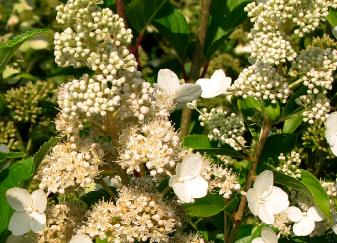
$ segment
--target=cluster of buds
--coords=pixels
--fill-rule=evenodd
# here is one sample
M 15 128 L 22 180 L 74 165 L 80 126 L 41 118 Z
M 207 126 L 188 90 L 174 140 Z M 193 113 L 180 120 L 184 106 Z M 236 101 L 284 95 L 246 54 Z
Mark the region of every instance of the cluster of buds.
M 278 158 L 280 162 L 280 164 L 276 169 L 281 172 L 297 179 L 301 178 L 301 172 L 300 168 L 301 160 L 301 156 L 298 152 L 292 151 L 291 153 L 286 155 L 282 153 L 280 154 Z
M 240 74 L 238 78 L 227 91 L 232 92 L 233 95 L 241 97 L 245 99 L 248 97 L 253 97 L 264 100 L 269 100 L 273 103 L 277 103 L 279 101 L 285 103 L 291 91 L 288 87 L 286 80 L 283 76 L 279 75 L 275 68 L 261 62 L 259 62 L 249 67 L 244 69 Z
M 15 150 L 19 149 L 21 145 L 22 145 L 20 141 L 17 137 L 17 130 L 13 121 L 0 121 L 0 144 L 6 145 L 10 150 Z
M 5 93 L 5 97 L 7 104 L 8 108 L 13 112 L 13 119 L 18 122 L 27 122 L 36 123 L 37 120 L 42 113 L 41 102 L 53 96 L 54 85 L 50 82 L 44 81 L 38 81 L 35 83 L 29 82 L 25 85 L 21 86 L 18 88 L 14 88 L 9 90 Z
M 294 0 L 270 0 L 266 1 L 253 2 L 247 5 L 245 9 L 254 25 L 251 31 L 251 36 L 252 58 L 258 60 L 262 60 L 267 63 L 276 65 L 289 61 L 293 61 L 297 55 L 293 48 L 292 48 L 290 36 L 293 34 L 297 36 L 302 37 L 306 34 L 314 31 L 319 25 L 321 21 L 325 21 L 329 7 L 335 8 L 337 4 L 335 1 L 324 0 L 320 1 Z
M 239 146 L 245 144 L 245 140 L 243 134 L 245 131 L 244 123 L 242 119 L 234 113 L 230 113 L 230 114 L 221 107 L 217 108 L 212 108 L 209 113 L 206 108 L 203 109 L 201 114 L 199 115 L 200 125 L 205 127 L 209 131 L 208 138 L 212 141 L 218 141 L 223 144 L 228 144 L 237 150 L 243 149 Z

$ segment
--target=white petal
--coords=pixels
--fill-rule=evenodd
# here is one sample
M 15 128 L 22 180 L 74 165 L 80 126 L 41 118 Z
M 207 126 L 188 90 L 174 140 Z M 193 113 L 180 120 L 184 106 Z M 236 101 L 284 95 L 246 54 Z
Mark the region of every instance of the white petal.
M 303 215 L 301 210 L 298 208 L 294 206 L 292 206 L 287 209 L 287 211 L 288 219 L 293 222 L 298 222 L 302 220 L 303 219 Z
M 210 79 L 203 78 L 198 80 L 197 80 L 196 84 L 200 85 L 202 90 L 201 97 L 204 98 L 212 98 L 225 93 L 230 86 L 232 81 L 231 78 L 227 77 L 226 76 L 225 72 L 220 69 L 215 71 Z
M 163 90 L 169 95 L 170 95 L 174 96 L 176 91 L 177 91 L 180 86 L 180 82 L 179 79 L 176 74 L 172 71 L 168 69 L 161 69 L 160 71 L 159 69 L 157 81 L 159 88 Z
M 16 188 L 11 188 L 6 191 L 6 198 L 9 204 L 14 210 L 19 211 L 25 211 L 31 208 L 32 206 L 32 198 L 30 194 L 27 190 L 21 188 L 15 187 Z
M 226 79 L 227 77 L 225 73 L 222 69 L 219 69 L 215 71 L 214 72 L 210 78 L 213 81 L 220 81 Z
M 201 198 L 207 195 L 208 189 L 208 183 L 203 177 L 199 176 L 198 176 L 191 180 L 187 181 L 184 183 L 186 187 L 190 190 L 192 198 Z
M 261 232 L 262 240 L 263 238 L 264 242 L 272 243 L 276 243 L 278 242 L 278 238 L 275 232 L 272 230 L 268 228 L 263 228 Z
M 256 238 L 254 238 L 251 243 L 267 243 L 260 237 Z
M 186 180 L 191 179 L 199 175 L 201 171 L 203 165 L 203 161 L 201 155 L 199 154 L 192 154 L 185 158 L 181 163 L 177 165 L 176 172 L 177 176 L 185 178 Z
M 265 223 L 266 224 L 273 224 L 275 220 L 273 212 L 270 212 L 268 208 L 264 207 L 260 207 L 259 210 L 258 215 L 257 215 L 261 221 Z
M 337 234 L 337 224 L 334 224 L 334 226 L 333 224 L 331 228 L 334 233 Z
M 32 231 L 37 232 L 42 231 L 44 228 L 46 224 L 46 215 L 44 213 L 40 213 L 34 212 L 29 215 L 30 217 L 30 226 L 32 230 Z
M 328 143 L 333 146 L 337 141 L 336 142 L 337 136 L 337 112 L 332 112 L 334 113 L 329 114 L 325 126 L 326 124 L 325 136 L 327 140 Z
M 78 235 L 74 235 L 70 240 L 69 243 L 92 243 L 92 241 L 90 237 L 86 235 L 82 234 L 76 234 Z
M 332 29 L 332 33 L 335 39 L 337 39 L 337 26 L 336 26 Z
M 179 200 L 185 203 L 189 203 L 193 202 L 193 199 L 190 188 L 186 186 L 186 184 L 180 182 L 176 182 L 174 183 L 170 183 L 175 193 Z
M 251 188 L 249 189 L 248 189 L 246 197 L 247 197 L 248 205 L 249 208 L 252 213 L 252 214 L 256 216 L 258 214 L 260 205 L 258 201 L 258 196 L 255 189 Z
M 333 223 L 334 223 L 331 228 L 336 235 L 337 233 L 337 214 L 336 213 L 332 213 Z
M 17 236 L 26 234 L 27 233 L 30 231 L 30 219 L 29 215 L 24 212 L 14 212 L 14 213 L 10 219 L 9 223 L 8 228 L 12 233 L 12 234 Z
M 313 220 L 313 221 L 318 222 L 322 221 L 324 219 L 317 208 L 315 207 L 310 207 L 307 212 L 307 216 Z
M 289 204 L 288 196 L 281 188 L 273 186 L 272 191 L 264 200 L 265 200 L 265 207 L 267 207 L 269 212 L 272 212 L 273 214 L 277 214 L 282 212 L 288 208 Z
M 0 144 L 0 152 L 2 152 L 6 153 L 10 152 L 9 148 L 5 145 L 4 144 Z
M 257 193 L 260 197 L 264 197 L 271 193 L 273 186 L 273 181 L 274 179 L 273 172 L 269 170 L 266 170 L 257 176 L 253 186 Z
M 31 196 L 33 201 L 33 209 L 38 212 L 41 213 L 43 213 L 45 211 L 47 204 L 47 196 L 45 192 L 41 190 L 36 190 L 34 191 L 33 191 Z
M 226 76 L 223 70 L 216 70 L 213 74 L 210 79 L 198 79 L 196 83 L 200 85 L 202 89 L 202 92 L 201 97 L 204 98 L 212 98 L 225 93 L 230 86 L 231 84 L 231 78 L 227 77 Z
M 315 224 L 313 220 L 312 220 L 308 217 L 304 216 L 302 220 L 298 222 L 293 225 L 293 231 L 295 235 L 300 236 L 306 236 L 313 232 L 314 228 L 315 228 Z
M 73 236 L 69 242 L 70 243 L 92 243 L 92 241 L 90 237 L 84 234 L 75 234 L 77 235 Z
M 336 157 L 337 155 L 337 137 L 336 139 L 336 143 L 332 146 L 330 146 L 330 148 L 332 152 Z
M 202 91 L 201 90 L 201 86 L 196 84 L 186 83 L 188 84 L 182 84 L 176 91 L 174 99 L 177 104 L 177 106 L 182 106 L 178 104 L 185 104 L 194 100 L 198 99 L 200 96 Z

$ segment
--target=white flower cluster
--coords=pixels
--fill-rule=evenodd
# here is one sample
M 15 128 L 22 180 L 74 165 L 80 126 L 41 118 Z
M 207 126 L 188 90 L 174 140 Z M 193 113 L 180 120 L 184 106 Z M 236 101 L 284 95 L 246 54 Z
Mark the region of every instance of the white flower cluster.
M 286 80 L 283 76 L 279 75 L 276 69 L 262 62 L 258 62 L 242 71 L 237 79 L 228 90 L 234 94 L 232 95 L 243 97 L 244 99 L 248 97 L 254 97 L 265 100 L 269 100 L 273 103 L 276 103 L 278 99 L 280 102 L 285 103 L 291 91 L 288 87 Z
M 60 204 L 48 206 L 45 213 L 47 217 L 46 227 L 43 231 L 38 233 L 38 243 L 59 243 L 68 242 L 71 238 L 73 234 L 73 230 L 84 220 L 85 216 L 85 208 L 75 204 L 65 203 Z
M 337 196 L 337 187 L 336 182 L 325 181 L 321 181 L 321 184 L 322 186 L 330 197 L 332 197 L 336 198 Z
M 328 92 L 327 91 L 332 89 L 333 77 L 333 73 L 337 68 L 337 51 L 329 48 L 324 49 L 319 47 L 309 47 L 301 52 L 292 66 L 290 73 L 293 77 L 298 77 L 298 81 L 304 84 L 307 88 L 307 94 L 300 97 L 300 102 L 305 106 L 304 117 L 304 121 L 313 124 L 315 120 L 319 120 L 323 122 L 327 119 L 328 113 L 330 110 L 330 103 L 324 95 Z
M 93 76 L 85 74 L 79 79 L 74 80 L 61 86 L 58 97 L 58 102 L 61 109 L 59 120 L 64 121 L 68 126 L 58 126 L 59 129 L 67 129 L 60 132 L 69 134 L 68 130 L 79 129 L 83 126 L 82 122 L 97 123 L 104 123 L 104 119 L 109 116 L 115 119 L 114 123 L 125 127 L 135 119 L 143 123 L 146 116 L 164 115 L 168 114 L 169 105 L 164 106 L 162 102 L 157 105 L 155 101 L 156 90 L 141 78 L 141 73 L 137 71 L 137 63 L 135 58 L 129 51 L 128 47 L 132 38 L 131 29 L 126 29 L 122 18 L 112 13 L 110 9 L 97 7 L 97 0 L 69 0 L 66 5 L 58 6 L 57 22 L 67 27 L 63 32 L 55 34 L 55 60 L 58 65 L 79 67 L 86 66 L 95 72 Z
M 302 96 L 300 97 L 304 104 L 306 110 L 303 113 L 303 120 L 304 122 L 308 122 L 310 124 L 314 124 L 316 120 L 317 121 L 325 122 L 329 115 L 328 113 L 329 113 L 331 107 L 329 102 L 325 96 L 320 96 L 316 97 L 312 100 L 313 97 L 308 98 L 308 96 Z
M 286 155 L 282 153 L 280 154 L 278 158 L 280 162 L 280 165 L 276 168 L 277 170 L 282 172 L 282 173 L 286 174 L 295 178 L 301 178 L 301 172 L 300 168 L 301 160 L 301 156 L 298 152 L 292 151 L 291 153 Z
M 57 7 L 57 14 L 56 19 L 59 24 L 69 26 L 61 33 L 56 32 L 54 38 L 55 52 L 55 60 L 58 65 L 63 67 L 70 66 L 78 67 L 87 66 L 93 70 L 106 75 L 110 74 L 115 76 L 118 71 L 123 69 L 132 72 L 136 71 L 136 64 L 133 56 L 128 57 L 129 53 L 127 46 L 131 42 L 132 36 L 130 29 L 126 29 L 123 21 L 118 15 L 113 13 L 110 9 L 106 8 L 102 9 L 96 6 L 97 0 L 69 0 L 66 5 L 61 5 Z
M 53 193 L 59 192 L 60 193 L 64 193 L 66 188 L 77 186 L 84 188 L 90 184 L 99 173 L 99 166 L 102 164 L 104 155 L 103 151 L 98 144 L 86 140 L 82 140 L 75 149 L 70 142 L 61 143 L 55 146 L 50 153 L 43 160 L 37 175 L 37 177 L 40 181 L 39 187 Z
M 140 127 L 131 127 L 124 130 L 119 138 L 122 149 L 120 152 L 119 158 L 117 163 L 130 174 L 132 174 L 136 171 L 139 172 L 144 166 L 149 170 L 151 175 L 153 176 L 164 173 L 167 169 L 174 168 L 178 159 L 179 161 L 179 153 L 181 150 L 180 140 L 178 134 L 174 129 L 169 121 L 164 119 L 156 119 L 149 122 Z
M 179 216 L 173 206 L 163 201 L 160 194 L 154 193 L 150 193 L 134 188 L 122 187 L 119 192 L 119 197 L 115 205 L 111 202 L 98 202 L 88 216 L 88 221 L 80 228 L 79 233 L 87 235 L 93 238 L 97 236 L 102 239 L 106 239 L 110 242 L 160 242 L 169 242 L 169 234 L 173 232 L 181 225 L 179 221 Z
M 228 199 L 232 196 L 233 192 L 240 190 L 240 186 L 237 175 L 233 173 L 231 169 L 225 168 L 219 165 L 211 164 L 210 163 L 207 165 L 205 165 L 201 174 L 208 182 L 209 191 L 216 191 L 218 190 L 219 195 L 223 195 L 224 199 Z
M 209 131 L 208 138 L 212 141 L 218 141 L 224 144 L 228 144 L 237 150 L 243 149 L 236 143 L 239 142 L 242 146 L 246 142 L 243 136 L 245 129 L 244 123 L 242 119 L 234 113 L 228 114 L 221 106 L 216 108 L 212 108 L 209 113 L 205 107 L 199 117 L 200 125 L 205 127 Z
M 337 2 L 334 0 L 316 0 L 312 1 L 302 0 L 268 0 L 266 1 L 253 2 L 247 5 L 245 9 L 254 24 L 250 37 L 252 38 L 251 45 L 253 59 L 260 60 L 270 64 L 277 64 L 289 61 L 293 61 L 297 55 L 291 45 L 290 38 L 292 34 L 302 37 L 306 34 L 314 31 L 318 26 L 321 21 L 325 21 L 325 18 L 328 14 L 328 7 L 337 7 Z
M 333 76 L 333 72 L 337 69 L 337 51 L 329 48 L 324 49 L 319 47 L 308 47 L 300 53 L 296 60 L 293 64 L 290 73 L 292 76 L 299 75 L 301 76 L 300 80 L 302 80 L 304 85 L 308 87 L 307 94 L 316 94 L 321 93 L 325 94 L 327 91 L 332 89 Z

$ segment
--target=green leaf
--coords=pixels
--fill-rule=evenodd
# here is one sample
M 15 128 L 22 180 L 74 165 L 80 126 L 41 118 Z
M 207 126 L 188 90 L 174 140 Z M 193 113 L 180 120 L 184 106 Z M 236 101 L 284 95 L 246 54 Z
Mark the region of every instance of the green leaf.
M 163 6 L 164 6 L 167 1 L 168 0 L 131 0 L 129 4 L 128 5 L 127 13 L 129 22 L 132 26 L 139 33 L 143 32 L 147 25 L 151 23 L 151 22 L 159 12 Z
M 268 137 L 265 144 L 264 148 L 262 152 L 261 159 L 259 166 L 265 166 L 271 159 L 274 163 L 273 164 L 275 165 L 275 161 L 278 161 L 278 156 L 282 153 L 288 153 L 295 147 L 296 141 L 296 135 L 294 134 L 276 134 Z
M 307 188 L 311 194 L 314 202 L 315 204 L 329 221 L 332 223 L 332 218 L 330 210 L 329 197 L 326 192 L 321 185 L 318 179 L 313 175 L 309 172 L 305 170 L 301 170 L 301 181 Z
M 185 204 L 182 206 L 186 209 L 187 213 L 191 216 L 198 217 L 209 217 L 217 214 L 224 210 L 225 204 L 224 198 L 218 194 L 209 194 L 204 197 L 199 199 L 196 199 L 194 203 L 192 204 Z
M 29 31 L 28 31 L 17 36 L 12 39 L 9 40 L 0 44 L 0 73 L 3 71 L 6 65 L 10 60 L 19 46 L 24 42 L 29 39 L 37 35 L 39 35 L 51 31 L 48 29 L 34 29 Z
M 0 210 L 1 214 L 0 227 L 0 240 L 6 234 L 8 222 L 12 211 L 7 202 L 5 196 L 6 191 L 10 188 L 14 187 L 18 187 L 22 186 L 23 182 L 28 179 L 33 175 L 34 168 L 34 164 L 32 158 L 27 158 L 12 165 L 8 168 L 0 173 Z
M 163 36 L 163 37 L 167 39 L 174 49 L 181 63 L 183 63 L 186 58 L 189 36 L 189 26 L 184 16 L 181 11 L 172 6 L 171 4 L 167 3 L 161 10 L 160 12 L 153 21 L 153 24 Z
M 221 45 L 238 24 L 239 25 L 246 17 L 246 14 L 243 8 L 251 1 L 247 0 L 232 0 L 228 1 L 220 0 L 213 0 L 211 4 L 210 12 L 210 16 L 207 36 L 206 41 L 206 55 L 209 59 Z
M 264 112 L 268 118 L 269 118 L 273 121 L 274 121 L 278 120 L 280 116 L 281 110 L 280 104 L 278 102 L 276 103 L 272 103 L 269 101 L 265 101 L 264 104 Z
M 294 133 L 298 127 L 302 124 L 303 120 L 303 116 L 301 115 L 297 115 L 299 116 L 294 116 L 288 119 L 284 122 L 283 129 L 283 133 Z
M 247 157 L 247 156 L 236 150 L 229 145 L 225 144 L 224 146 L 223 144 L 221 148 L 199 149 L 193 149 L 198 152 L 205 153 L 212 155 L 225 155 L 233 157 L 242 159 L 246 159 Z
M 327 194 L 316 177 L 309 172 L 301 169 L 301 180 L 297 180 L 294 178 L 274 170 L 274 181 L 279 184 L 286 186 L 300 192 L 312 200 L 315 205 L 319 208 L 321 212 L 332 225 L 332 217 L 330 211 L 329 198 Z
M 327 19 L 331 26 L 333 27 L 337 26 L 337 10 L 332 8 L 329 9 L 329 15 L 328 13 Z
M 21 152 L 0 152 L 0 163 L 4 162 L 7 159 L 14 159 L 21 158 L 25 156 L 25 153 Z
M 35 167 L 35 172 L 36 172 L 43 159 L 52 147 L 54 147 L 60 140 L 61 142 L 62 137 L 53 137 L 48 140 L 50 141 L 48 141 L 42 145 L 36 154 L 35 154 L 33 159 Z
M 307 88 L 303 86 L 301 86 L 295 90 L 288 100 L 283 110 L 282 115 L 283 116 L 288 116 L 293 114 L 297 112 L 301 109 L 301 107 L 297 102 L 298 98 L 303 95 L 307 93 Z
M 183 145 L 189 148 L 196 149 L 210 149 L 211 147 L 211 145 L 209 141 L 207 136 L 206 135 L 192 134 L 194 135 L 189 135 L 185 137 L 184 137 L 183 141 Z
M 262 112 L 262 106 L 259 100 L 255 98 L 251 97 L 247 97 L 246 99 L 241 98 L 237 100 L 237 104 L 240 111 L 246 116 L 250 116 L 254 115 L 255 112 L 256 114 L 256 111 Z
M 0 152 L 0 173 L 4 168 L 5 170 L 14 159 L 23 158 L 25 155 L 25 153 L 21 152 Z
M 207 136 L 198 134 L 192 134 L 194 135 L 189 135 L 183 138 L 183 145 L 186 147 L 191 148 L 195 151 L 203 153 L 218 155 L 226 155 L 238 158 L 245 159 L 247 156 L 236 150 L 229 145 L 227 144 L 221 146 L 221 148 L 212 148 Z
M 108 241 L 106 239 L 102 240 L 101 239 L 97 237 L 95 240 L 95 243 L 108 243 Z

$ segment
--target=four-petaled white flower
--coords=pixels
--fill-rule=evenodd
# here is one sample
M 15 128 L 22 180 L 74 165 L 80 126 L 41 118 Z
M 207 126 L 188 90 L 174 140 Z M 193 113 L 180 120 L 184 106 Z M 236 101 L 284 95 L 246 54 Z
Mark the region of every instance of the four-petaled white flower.
M 278 242 L 278 238 L 275 232 L 272 230 L 268 228 L 263 228 L 261 232 L 261 237 L 256 238 L 252 240 L 252 243 L 276 243 Z
M 47 195 L 41 190 L 33 191 L 31 195 L 27 190 L 20 188 L 15 187 L 7 190 L 6 194 L 6 198 L 9 204 L 15 211 L 12 216 L 9 222 L 8 228 L 12 233 L 14 235 L 23 235 L 31 231 L 38 232 L 44 229 L 46 222 L 46 215 L 44 214 L 47 204 Z
M 169 181 L 169 186 L 172 187 L 179 200 L 185 203 L 192 203 L 195 198 L 201 198 L 207 195 L 208 187 L 208 182 L 200 175 L 203 165 L 203 161 L 201 155 L 197 154 L 192 154 L 183 160 L 182 163 L 178 164 L 176 168 L 176 174 L 171 177 Z
M 337 155 L 337 112 L 330 113 L 327 119 L 326 124 L 325 136 L 327 141 L 330 146 L 332 152 L 336 157 Z
M 165 93 L 173 98 L 177 105 L 177 107 L 180 107 L 185 104 L 199 98 L 201 94 L 201 89 L 200 85 L 190 83 L 180 84 L 179 78 L 177 76 L 174 72 L 168 69 L 161 69 L 158 73 L 157 84 L 159 88 L 160 89 L 164 91 L 165 91 Z
M 247 191 L 247 196 L 248 206 L 253 215 L 258 216 L 263 223 L 269 224 L 273 224 L 275 220 L 274 215 L 278 214 L 287 209 L 289 205 L 288 195 L 284 192 L 281 188 L 273 186 L 273 181 L 274 179 L 272 171 L 266 170 L 256 177 L 253 187 Z
M 294 206 L 292 206 L 287 209 L 288 219 L 294 222 L 295 222 L 293 226 L 293 231 L 295 235 L 300 236 L 306 236 L 313 232 L 315 228 L 315 222 L 319 222 L 323 220 L 323 218 L 320 214 L 316 207 L 310 207 L 307 212 L 303 212 L 298 208 Z
M 201 97 L 204 98 L 212 98 L 226 93 L 227 89 L 230 87 L 231 83 L 231 78 L 226 76 L 225 72 L 223 70 L 219 69 L 214 72 L 210 79 L 203 78 L 198 80 L 197 80 L 196 84 L 200 85 L 202 90 Z
M 92 243 L 92 239 L 88 236 L 84 234 L 75 234 L 77 235 L 73 236 L 69 242 L 70 243 Z

